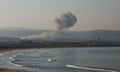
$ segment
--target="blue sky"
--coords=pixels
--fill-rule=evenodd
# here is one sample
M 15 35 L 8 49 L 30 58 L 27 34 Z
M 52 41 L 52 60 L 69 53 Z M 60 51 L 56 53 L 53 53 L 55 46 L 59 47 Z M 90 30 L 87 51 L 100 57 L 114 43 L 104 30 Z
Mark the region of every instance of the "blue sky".
M 74 27 L 70 28 L 70 30 L 86 30 L 103 29 L 120 30 L 120 0 L 0 0 L 0 28 L 20 27 L 24 28 L 41 29 L 55 29 L 56 27 L 56 25 L 54 21 L 55 18 L 60 16 L 60 15 L 69 11 L 70 11 L 77 16 L 78 20 Z

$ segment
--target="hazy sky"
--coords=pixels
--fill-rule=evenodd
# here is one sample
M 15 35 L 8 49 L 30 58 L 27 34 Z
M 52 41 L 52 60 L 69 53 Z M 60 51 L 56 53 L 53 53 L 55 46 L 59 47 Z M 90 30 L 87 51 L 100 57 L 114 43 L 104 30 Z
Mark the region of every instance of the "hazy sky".
M 78 21 L 75 25 L 75 26 L 70 29 L 73 30 L 86 30 L 101 29 L 105 29 L 120 30 L 120 0 L 0 0 L 0 28 L 18 27 L 30 28 L 35 29 L 55 29 L 56 27 L 56 25 L 54 21 L 55 18 L 60 16 L 60 15 L 69 11 L 70 11 L 77 16 L 78 20 Z

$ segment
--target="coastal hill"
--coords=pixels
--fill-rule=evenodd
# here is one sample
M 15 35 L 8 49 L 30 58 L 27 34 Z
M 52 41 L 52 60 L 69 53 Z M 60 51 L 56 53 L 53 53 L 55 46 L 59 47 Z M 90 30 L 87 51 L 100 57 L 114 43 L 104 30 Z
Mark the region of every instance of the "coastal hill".
M 61 33 L 59 37 L 51 39 L 48 38 L 48 39 L 20 39 L 22 37 L 32 35 L 39 35 L 45 32 L 53 32 L 49 30 L 40 30 L 24 29 L 20 29 L 16 28 L 18 29 L 1 29 L 0 32 L 0 48 L 34 48 L 51 47 L 84 47 L 99 46 L 97 47 L 104 46 L 120 46 L 120 31 L 106 30 L 100 30 L 84 31 L 65 31 Z
M 76 39 L 83 40 L 95 40 L 99 38 L 99 39 L 104 40 L 105 40 L 120 41 L 120 31 L 115 30 L 117 31 L 109 30 L 93 30 L 89 31 L 64 31 L 64 33 L 60 36 L 59 40 L 60 39 L 68 40 L 66 39 L 73 40 L 78 40 Z M 13 38 L 18 38 L 31 35 L 38 35 L 44 33 L 42 32 L 46 32 L 49 30 L 33 30 L 31 29 L 17 28 L 16 29 L 14 28 L 10 29 L 0 29 L 0 40 L 3 39 L 8 38 L 6 39 L 10 38 L 8 39 Z

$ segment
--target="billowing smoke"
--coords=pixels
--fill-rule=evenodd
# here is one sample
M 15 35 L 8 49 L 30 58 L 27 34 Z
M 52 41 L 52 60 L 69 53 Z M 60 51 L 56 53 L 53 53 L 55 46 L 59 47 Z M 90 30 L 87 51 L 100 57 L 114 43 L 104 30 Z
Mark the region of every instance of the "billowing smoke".
M 73 26 L 77 21 L 77 19 L 75 15 L 74 16 L 71 12 L 67 12 L 69 13 L 66 13 L 55 19 L 55 21 L 57 25 L 59 30 L 69 28 Z
M 49 40 L 58 38 L 61 34 L 62 35 L 63 32 L 58 30 L 55 30 L 51 31 L 43 32 L 42 34 L 38 35 L 32 35 L 20 38 L 23 39 L 48 39 L 46 40 L 50 39 Z
M 43 34 L 37 35 L 33 35 L 25 37 L 22 37 L 22 39 L 34 39 L 38 38 L 43 39 L 54 39 L 60 36 L 63 32 L 63 30 L 67 29 L 73 26 L 77 21 L 77 20 L 76 16 L 71 13 L 72 12 L 68 12 L 55 19 L 55 22 L 57 26 L 57 30 L 45 32 L 41 33 Z

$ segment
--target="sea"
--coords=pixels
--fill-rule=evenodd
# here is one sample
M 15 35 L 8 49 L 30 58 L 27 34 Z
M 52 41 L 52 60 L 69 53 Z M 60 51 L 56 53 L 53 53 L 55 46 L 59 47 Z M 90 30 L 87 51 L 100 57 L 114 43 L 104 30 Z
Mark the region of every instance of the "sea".
M 69 48 L 44 48 L 40 49 L 22 50 L 18 50 L 5 53 L 1 54 L 0 55 L 0 67 L 6 67 L 10 68 L 23 69 L 32 70 L 34 72 L 120 72 L 120 47 L 78 47 L 76 48 L 73 47 Z

